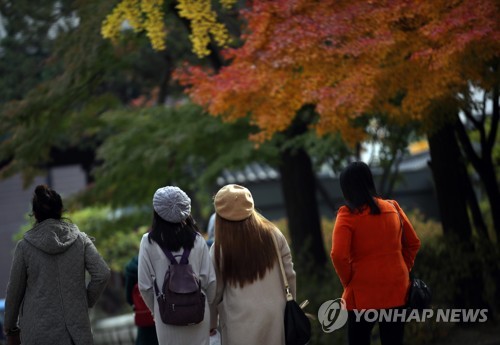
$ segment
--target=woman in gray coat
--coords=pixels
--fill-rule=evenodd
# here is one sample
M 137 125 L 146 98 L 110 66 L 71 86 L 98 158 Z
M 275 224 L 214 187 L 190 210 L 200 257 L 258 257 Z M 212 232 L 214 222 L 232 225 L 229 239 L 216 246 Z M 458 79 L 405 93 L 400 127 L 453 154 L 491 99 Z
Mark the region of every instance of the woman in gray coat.
M 63 203 L 59 194 L 45 185 L 38 185 L 35 190 L 32 202 L 32 209 L 36 222 L 35 226 L 25 234 L 23 239 L 18 242 L 15 251 L 7 289 L 4 330 L 8 337 L 9 344 L 19 344 L 21 339 L 23 345 L 73 345 L 86 345 L 93 344 L 88 309 L 94 305 L 104 289 L 110 276 L 110 270 L 87 235 L 79 231 L 76 225 L 62 220 Z M 86 285 L 85 278 L 86 270 L 90 275 L 90 282 Z

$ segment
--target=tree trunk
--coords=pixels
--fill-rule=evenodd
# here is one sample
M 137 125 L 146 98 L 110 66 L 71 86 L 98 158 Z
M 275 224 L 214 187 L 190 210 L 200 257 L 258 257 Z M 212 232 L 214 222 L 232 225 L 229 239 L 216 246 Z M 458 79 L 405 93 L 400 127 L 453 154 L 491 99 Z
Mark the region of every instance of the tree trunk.
M 163 58 L 165 62 L 163 70 L 163 76 L 159 86 L 159 90 L 157 100 L 157 105 L 165 105 L 167 99 L 169 95 L 170 88 L 170 84 L 174 68 L 173 60 L 168 52 L 163 54 Z
M 466 185 L 464 185 L 465 190 L 467 195 L 467 200 L 469 208 L 471 212 L 472 220 L 478 236 L 490 242 L 490 240 L 487 227 L 485 223 L 483 215 L 482 215 L 478 200 L 471 181 L 466 176 Z
M 456 283 L 461 287 L 455 291 L 453 298 L 453 305 L 459 308 L 489 308 L 482 296 L 484 289 L 484 280 L 482 274 L 482 268 L 471 239 L 472 232 L 468 214 L 467 203 L 468 192 L 467 185 L 470 181 L 464 164 L 455 134 L 454 125 L 450 123 L 445 125 L 440 129 L 428 135 L 431 158 L 430 166 L 433 174 L 443 230 L 447 241 L 448 250 L 459 251 L 460 256 L 464 258 L 464 269 L 471 273 L 458 279 Z
M 291 239 L 291 244 L 295 257 L 295 261 L 299 261 L 307 267 L 309 262 L 312 268 L 316 267 L 322 269 L 326 261 L 326 254 L 322 235 L 318 205 L 316 197 L 316 189 L 314 172 L 310 158 L 303 148 L 295 150 L 286 149 L 281 153 L 281 162 L 279 170 L 281 177 L 281 184 L 285 205 Z
M 496 235 L 497 244 L 500 244 L 500 195 L 498 182 L 496 178 L 495 169 L 492 161 L 491 156 L 483 160 L 481 169 L 477 170 L 484 185 L 485 189 L 489 202 L 493 219 L 493 223 Z
M 467 194 L 464 187 L 465 167 L 461 159 L 460 151 L 455 136 L 454 129 L 452 124 L 447 124 L 440 129 L 429 134 L 428 137 L 431 159 L 429 163 L 433 176 L 436 193 L 444 235 L 450 237 L 456 237 L 462 242 L 469 242 L 471 235 L 471 227 L 467 210 Z
M 457 118 L 455 126 L 457 135 L 466 156 L 479 176 L 486 192 L 490 206 L 493 219 L 493 224 L 496 234 L 497 244 L 500 245 L 500 192 L 496 174 L 495 166 L 493 162 L 493 150 L 496 140 L 498 125 L 500 118 L 500 110 L 497 100 L 499 96 L 498 88 L 494 88 L 493 93 L 493 111 L 491 119 L 491 127 L 488 133 L 485 127 L 485 119 L 486 115 L 484 112 L 482 120 L 478 120 L 469 112 L 464 112 L 470 122 L 474 125 L 475 129 L 479 131 L 481 148 L 480 153 L 476 152 L 474 148 L 463 123 Z
M 315 175 L 310 157 L 304 148 L 286 146 L 281 149 L 279 169 L 281 177 L 281 183 L 291 240 L 291 246 L 294 253 L 294 260 L 301 263 L 296 266 L 308 271 L 322 270 L 327 260 L 322 234 L 319 209 L 316 194 L 317 189 Z M 308 128 L 309 118 L 313 113 L 311 109 L 304 108 L 298 113 L 296 118 L 289 128 L 284 132 L 285 142 L 307 132 Z
M 456 129 L 458 137 L 470 162 L 479 176 L 487 196 L 490 206 L 495 231 L 498 245 L 500 242 L 500 197 L 499 186 L 496 178 L 495 167 L 492 160 L 492 153 L 491 148 L 487 147 L 485 140 L 481 140 L 481 149 L 482 153 L 480 157 L 473 148 L 469 138 L 462 123 L 459 120 L 456 125 Z

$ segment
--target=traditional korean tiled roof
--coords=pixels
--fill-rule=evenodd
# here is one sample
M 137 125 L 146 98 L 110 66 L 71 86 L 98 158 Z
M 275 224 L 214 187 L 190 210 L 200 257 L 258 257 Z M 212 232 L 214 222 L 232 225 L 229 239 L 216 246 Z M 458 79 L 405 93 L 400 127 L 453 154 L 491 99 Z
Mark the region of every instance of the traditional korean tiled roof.
M 253 183 L 271 180 L 275 180 L 279 179 L 280 175 L 278 170 L 270 165 L 265 163 L 260 163 L 254 162 L 241 169 L 224 169 L 221 174 L 217 179 L 217 184 L 220 186 L 227 184 L 234 183 L 238 184 Z M 428 151 L 408 156 L 401 162 L 399 169 L 400 173 L 419 170 L 427 168 L 427 165 L 430 158 Z M 318 169 L 317 173 L 319 177 L 334 177 L 337 175 L 328 164 L 324 164 Z M 376 175 L 381 169 L 375 166 L 371 168 Z

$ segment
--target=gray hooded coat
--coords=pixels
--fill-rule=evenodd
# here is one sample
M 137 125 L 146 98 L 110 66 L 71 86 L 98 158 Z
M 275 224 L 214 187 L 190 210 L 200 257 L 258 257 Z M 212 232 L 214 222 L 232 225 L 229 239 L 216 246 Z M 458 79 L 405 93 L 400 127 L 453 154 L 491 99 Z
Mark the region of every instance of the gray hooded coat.
M 68 344 L 83 345 L 93 345 L 88 309 L 94 305 L 104 289 L 110 276 L 110 270 L 87 235 L 79 231 L 76 225 L 59 220 L 47 219 L 37 225 L 25 234 L 23 239 L 16 245 L 7 292 L 5 311 L 5 329 L 15 328 L 19 317 L 22 345 L 64 345 Z M 90 282 L 86 286 L 85 275 L 86 270 L 90 275 Z

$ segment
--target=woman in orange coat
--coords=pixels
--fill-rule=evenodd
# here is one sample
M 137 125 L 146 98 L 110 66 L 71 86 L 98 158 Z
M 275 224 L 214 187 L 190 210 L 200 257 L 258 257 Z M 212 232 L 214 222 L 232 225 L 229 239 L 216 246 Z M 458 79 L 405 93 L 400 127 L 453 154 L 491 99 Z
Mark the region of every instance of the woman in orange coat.
M 343 295 L 349 315 L 348 320 L 348 332 L 349 344 L 361 345 L 370 343 L 371 331 L 376 321 L 370 322 L 361 317 L 357 317 L 353 310 L 402 308 L 406 303 L 410 283 L 409 274 L 420 246 L 420 241 L 406 215 L 395 201 L 382 199 L 377 197 L 370 168 L 364 162 L 353 162 L 340 174 L 340 183 L 346 204 L 339 209 L 332 237 L 331 259 L 344 289 Z M 379 322 L 380 335 L 382 344 L 403 344 L 404 322 L 385 322 Z

